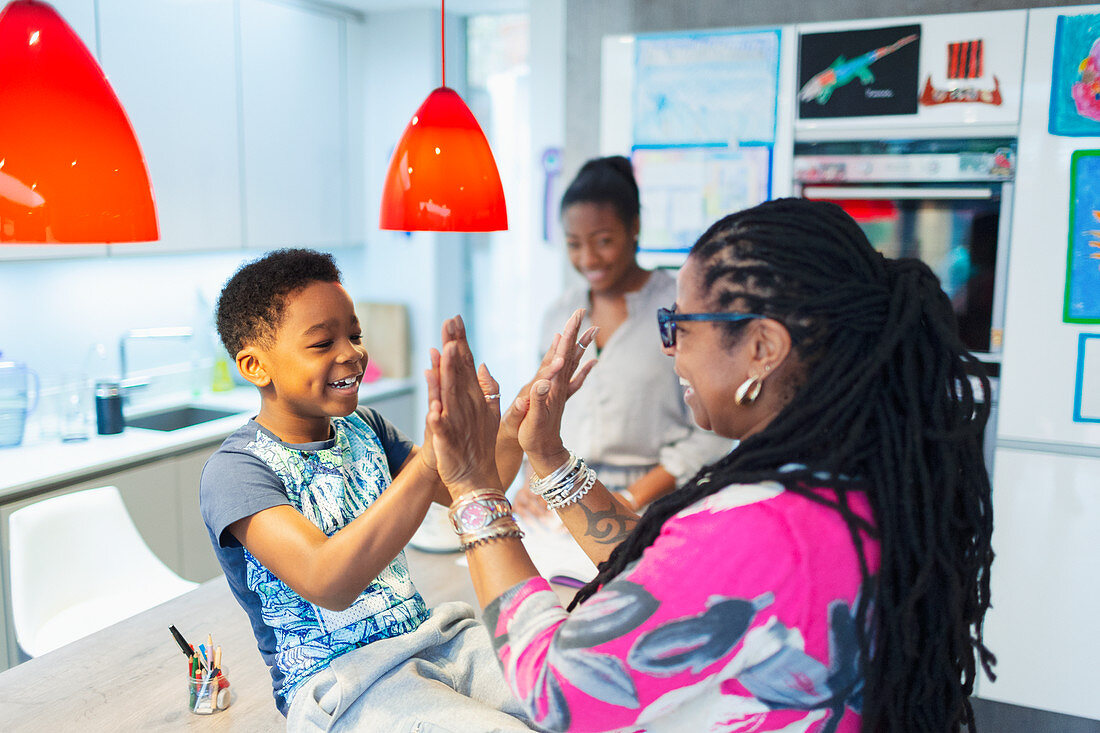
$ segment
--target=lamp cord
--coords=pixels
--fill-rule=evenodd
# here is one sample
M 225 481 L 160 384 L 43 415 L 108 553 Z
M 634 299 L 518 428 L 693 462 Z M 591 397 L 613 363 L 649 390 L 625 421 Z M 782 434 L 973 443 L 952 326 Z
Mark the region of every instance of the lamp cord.
M 445 0 L 441 0 L 441 66 L 442 86 L 446 88 L 446 59 L 445 36 Z

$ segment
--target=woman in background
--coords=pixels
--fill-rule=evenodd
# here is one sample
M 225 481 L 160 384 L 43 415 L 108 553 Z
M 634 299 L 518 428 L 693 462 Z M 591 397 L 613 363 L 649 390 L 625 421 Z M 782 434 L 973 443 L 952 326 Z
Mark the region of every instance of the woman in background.
M 586 161 L 565 192 L 561 202 L 561 219 L 570 263 L 587 282 L 564 293 L 544 314 L 540 344 L 550 344 L 555 332 L 577 308 L 585 308 L 588 315 L 580 328 L 597 327 L 594 356 L 599 360 L 568 405 L 561 425 L 564 442 L 597 471 L 604 485 L 637 510 L 684 483 L 703 465 L 727 453 L 733 443 L 695 426 L 683 400 L 683 390 L 653 330 L 653 313 L 675 300 L 676 282 L 667 272 L 644 270 L 637 261 L 640 214 L 639 191 L 629 159 L 619 155 Z M 545 505 L 524 488 L 517 496 L 517 507 L 525 514 L 545 513 Z

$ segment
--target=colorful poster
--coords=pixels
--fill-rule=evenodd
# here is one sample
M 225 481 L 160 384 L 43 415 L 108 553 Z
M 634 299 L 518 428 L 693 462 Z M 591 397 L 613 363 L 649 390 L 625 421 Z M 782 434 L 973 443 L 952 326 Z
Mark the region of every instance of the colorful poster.
M 1074 403 L 1074 414 L 1073 418 L 1075 422 L 1100 422 L 1100 334 L 1084 334 L 1079 334 L 1077 368 Z
M 770 194 L 771 146 L 757 145 L 732 148 L 635 148 L 632 161 L 639 186 L 642 204 L 640 249 L 653 252 L 686 252 L 709 226 L 721 217 L 767 200 Z
M 860 30 L 803 34 L 800 39 L 799 62 L 799 117 L 803 119 L 917 114 L 921 25 L 908 25 Z
M 1048 129 L 1050 134 L 1065 136 L 1100 136 L 1100 15 L 1058 16 L 1054 51 Z
M 773 142 L 775 137 L 779 48 L 779 30 L 749 32 L 706 32 L 639 36 L 636 40 L 633 143 L 637 146 L 691 146 Z
M 1071 163 L 1069 242 L 1063 321 L 1069 323 L 1100 323 L 1100 150 L 1080 150 L 1073 153 Z

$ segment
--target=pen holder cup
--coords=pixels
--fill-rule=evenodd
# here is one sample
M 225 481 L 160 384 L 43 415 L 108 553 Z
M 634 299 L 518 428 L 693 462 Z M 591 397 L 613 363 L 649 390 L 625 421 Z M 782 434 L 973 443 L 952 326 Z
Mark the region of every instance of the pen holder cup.
M 223 667 L 216 676 L 210 676 L 204 673 L 189 678 L 188 689 L 188 706 L 190 711 L 196 714 L 211 714 L 229 706 L 230 700 L 230 690 L 226 671 Z

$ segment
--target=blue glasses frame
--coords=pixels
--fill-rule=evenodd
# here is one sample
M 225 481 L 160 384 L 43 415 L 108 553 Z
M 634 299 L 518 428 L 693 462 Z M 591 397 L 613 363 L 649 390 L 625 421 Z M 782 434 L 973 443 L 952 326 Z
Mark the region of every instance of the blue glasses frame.
M 673 348 L 676 344 L 676 321 L 715 321 L 734 322 L 752 319 L 761 319 L 767 317 L 759 314 L 727 312 L 705 313 L 676 313 L 674 308 L 659 308 L 657 312 L 657 318 L 660 336 L 662 344 L 665 348 Z

